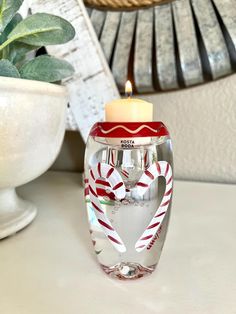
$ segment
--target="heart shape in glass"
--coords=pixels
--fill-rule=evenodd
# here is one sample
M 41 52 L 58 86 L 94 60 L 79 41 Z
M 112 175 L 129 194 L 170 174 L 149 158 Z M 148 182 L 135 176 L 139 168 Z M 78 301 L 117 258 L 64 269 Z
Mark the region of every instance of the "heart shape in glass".
M 88 185 L 89 183 L 89 194 L 92 206 L 93 206 L 95 214 L 100 225 L 104 232 L 104 233 L 111 243 L 118 251 L 122 253 L 126 251 L 125 245 L 118 233 L 113 227 L 109 219 L 103 209 L 98 198 L 97 184 L 101 179 L 105 180 L 117 199 L 121 200 L 125 198 L 126 192 L 125 185 L 121 176 L 117 170 L 112 166 L 105 163 L 98 163 L 98 165 L 93 167 L 89 172 Z M 165 192 L 164 193 L 161 202 L 149 224 L 135 244 L 135 248 L 137 252 L 143 251 L 150 243 L 158 231 L 163 221 L 168 209 L 172 194 L 173 186 L 172 169 L 170 164 L 165 161 L 159 161 L 154 163 L 145 171 L 136 185 L 138 194 L 142 196 L 146 193 L 152 183 L 160 177 L 164 177 L 166 182 Z

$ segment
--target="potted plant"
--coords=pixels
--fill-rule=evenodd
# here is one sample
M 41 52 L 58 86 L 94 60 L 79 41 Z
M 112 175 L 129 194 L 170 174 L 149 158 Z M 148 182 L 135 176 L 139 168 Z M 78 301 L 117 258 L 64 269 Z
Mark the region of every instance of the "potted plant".
M 50 167 L 59 152 L 63 139 L 65 131 L 66 109 L 68 101 L 68 96 L 64 87 L 53 83 L 57 83 L 73 74 L 73 68 L 68 62 L 46 55 L 33 57 L 32 52 L 38 50 L 41 46 L 62 44 L 72 40 L 76 32 L 70 23 L 60 17 L 43 13 L 32 15 L 23 20 L 18 12 L 23 0 L 6 0 L 0 2 L 0 239 L 15 233 L 30 223 L 36 215 L 36 207 L 32 204 L 19 198 L 15 191 L 15 187 L 27 183 L 40 175 Z

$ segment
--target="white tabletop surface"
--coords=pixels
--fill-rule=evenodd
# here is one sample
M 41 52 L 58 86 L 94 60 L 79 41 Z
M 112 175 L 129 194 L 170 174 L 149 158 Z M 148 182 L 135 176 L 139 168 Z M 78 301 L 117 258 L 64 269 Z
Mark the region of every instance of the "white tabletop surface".
M 130 282 L 123 282 L 111 279 L 101 271 L 96 262 L 88 231 L 80 175 L 75 174 L 50 172 L 35 181 L 19 189 L 19 194 L 35 202 L 39 210 L 37 218 L 28 228 L 14 236 L 0 242 L 0 314 L 131 314 L 157 313 L 172 314 L 231 314 L 236 312 L 236 186 L 185 182 L 176 182 L 172 214 L 169 231 L 160 262 L 155 273 L 148 277 Z

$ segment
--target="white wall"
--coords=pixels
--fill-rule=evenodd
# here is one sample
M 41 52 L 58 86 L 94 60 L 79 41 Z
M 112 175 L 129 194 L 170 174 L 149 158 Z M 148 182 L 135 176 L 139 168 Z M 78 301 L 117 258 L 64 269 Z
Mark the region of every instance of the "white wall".
M 175 170 L 176 178 L 183 179 L 198 180 L 220 182 L 236 183 L 236 75 L 235 75 L 204 85 L 182 91 L 160 94 L 148 95 L 141 97 L 155 104 L 155 120 L 161 120 L 167 125 L 172 136 L 174 147 Z

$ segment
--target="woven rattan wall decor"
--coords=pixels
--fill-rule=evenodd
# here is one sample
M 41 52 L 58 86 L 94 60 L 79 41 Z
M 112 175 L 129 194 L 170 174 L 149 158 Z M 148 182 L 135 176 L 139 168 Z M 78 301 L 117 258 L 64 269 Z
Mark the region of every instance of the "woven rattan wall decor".
M 85 0 L 85 4 L 92 7 L 100 9 L 114 10 L 119 9 L 123 10 L 128 9 L 133 9 L 143 7 L 147 7 L 172 1 L 173 0 Z
M 206 83 L 231 74 L 236 70 L 236 7 L 235 0 L 176 0 L 171 2 L 144 9 L 138 9 L 133 6 L 131 11 L 123 10 L 103 10 L 88 8 L 88 12 L 95 30 L 120 91 L 123 92 L 125 81 L 129 78 L 135 83 L 136 91 L 140 93 L 160 91 L 168 91 L 174 89 L 181 89 L 199 84 Z M 123 2 L 117 0 L 112 3 Z

